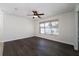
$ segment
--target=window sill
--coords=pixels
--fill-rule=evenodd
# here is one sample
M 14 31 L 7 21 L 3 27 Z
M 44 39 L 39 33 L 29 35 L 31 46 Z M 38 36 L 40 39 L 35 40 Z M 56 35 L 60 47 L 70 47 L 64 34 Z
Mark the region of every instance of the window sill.
M 41 34 L 40 32 L 40 35 L 47 35 L 54 36 L 58 36 L 59 34 L 58 35 L 54 34 Z

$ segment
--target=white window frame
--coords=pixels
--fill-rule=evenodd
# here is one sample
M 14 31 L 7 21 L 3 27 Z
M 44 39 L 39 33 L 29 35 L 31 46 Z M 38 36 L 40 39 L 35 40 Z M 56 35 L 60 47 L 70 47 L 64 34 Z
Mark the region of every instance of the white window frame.
M 53 34 L 52 29 L 51 30 L 51 34 L 48 34 L 49 35 L 59 35 L 59 22 L 56 18 L 56 20 L 53 20 L 41 22 L 39 24 L 39 33 L 42 34 L 46 34 L 47 35 L 47 33 L 45 31 L 45 23 L 49 22 L 51 25 L 53 25 L 51 23 L 56 21 L 57 23 L 58 21 L 58 27 L 57 31 L 58 29 L 58 34 Z M 46 33 L 41 33 L 41 29 L 40 24 L 44 23 L 42 24 L 44 24 L 44 32 Z M 50 27 L 52 28 L 53 26 Z

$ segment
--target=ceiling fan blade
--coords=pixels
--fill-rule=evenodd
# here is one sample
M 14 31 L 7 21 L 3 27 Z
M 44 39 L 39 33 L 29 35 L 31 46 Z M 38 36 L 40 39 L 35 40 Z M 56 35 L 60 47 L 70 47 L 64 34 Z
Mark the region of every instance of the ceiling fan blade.
M 38 14 L 37 11 L 32 11 L 33 13 L 33 15 L 37 15 Z
M 43 13 L 41 14 L 37 14 L 40 15 L 45 15 Z
M 38 15 L 37 14 L 38 18 L 42 18 Z
M 37 13 L 37 11 L 33 11 L 31 12 Z

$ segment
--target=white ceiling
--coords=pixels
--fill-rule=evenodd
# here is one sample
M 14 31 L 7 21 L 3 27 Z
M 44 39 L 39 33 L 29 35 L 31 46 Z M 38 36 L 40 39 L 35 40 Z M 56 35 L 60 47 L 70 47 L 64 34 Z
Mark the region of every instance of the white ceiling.
M 8 13 L 19 16 L 23 16 L 27 17 L 27 15 L 32 14 L 32 10 L 36 10 L 40 13 L 44 13 L 45 15 L 41 17 L 44 17 L 56 15 L 62 13 L 68 12 L 74 10 L 75 6 L 75 3 L 0 3 L 0 7 L 2 10 L 3 11 L 6 13 Z M 14 9 L 17 8 L 16 10 Z

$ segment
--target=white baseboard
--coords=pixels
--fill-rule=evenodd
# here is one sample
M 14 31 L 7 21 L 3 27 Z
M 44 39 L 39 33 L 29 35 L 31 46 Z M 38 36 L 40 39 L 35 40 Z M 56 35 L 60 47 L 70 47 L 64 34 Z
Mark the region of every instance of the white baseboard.
M 7 42 L 11 41 L 18 40 L 25 38 L 34 37 L 32 36 L 27 36 L 29 37 L 24 37 L 12 39 L 4 40 L 0 42 Z

